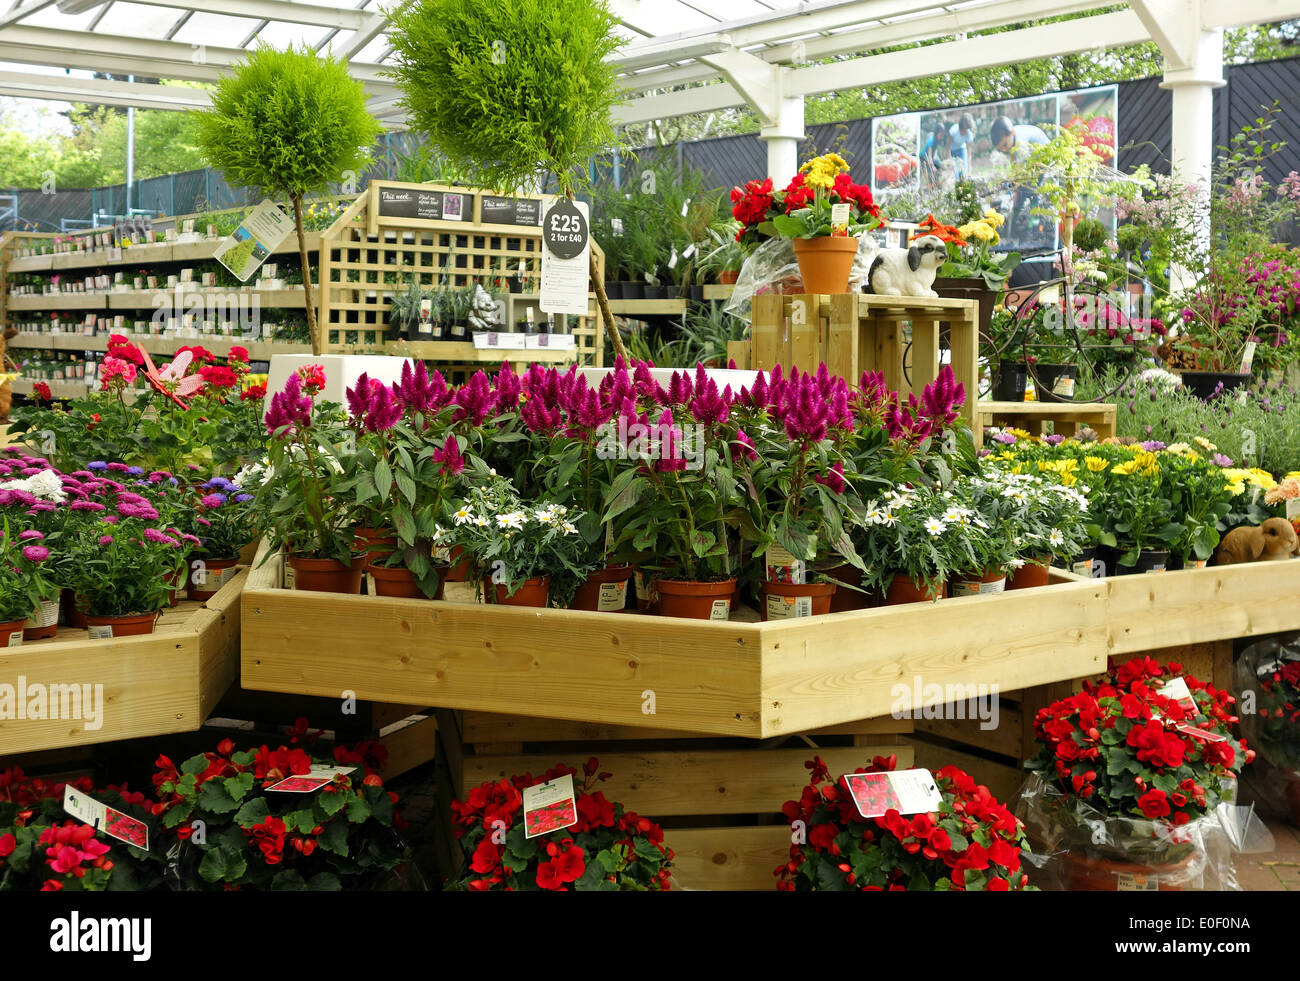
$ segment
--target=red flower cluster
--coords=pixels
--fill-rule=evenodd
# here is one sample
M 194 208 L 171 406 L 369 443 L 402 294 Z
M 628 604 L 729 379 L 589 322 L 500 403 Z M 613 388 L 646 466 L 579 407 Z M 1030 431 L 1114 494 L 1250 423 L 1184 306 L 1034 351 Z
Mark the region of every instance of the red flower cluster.
M 602 870 L 610 870 L 603 880 L 618 883 L 620 888 L 667 890 L 672 851 L 663 845 L 663 833 L 657 824 L 611 801 L 592 787 L 611 775 L 599 770 L 599 762 L 594 756 L 584 765 L 582 786 L 575 785 L 577 822 L 565 829 L 528 839 L 519 820 L 523 807 L 521 790 L 567 775 L 577 776 L 575 768 L 560 764 L 536 778 L 528 773 L 473 788 L 464 800 L 451 802 L 455 831 L 467 859 L 467 873 L 452 886 L 473 891 L 532 889 L 566 891 L 586 876 L 592 861 L 598 861 Z M 658 854 L 657 862 L 646 858 L 648 850 Z
M 131 363 L 139 367 L 144 365 L 144 357 L 138 347 L 125 336 L 120 334 L 111 334 L 107 346 L 106 356 Z
M 176 355 L 189 351 L 192 356 L 192 364 L 196 366 L 206 363 L 210 364 L 217 362 L 217 356 L 200 345 L 194 345 L 190 346 L 182 346 L 177 350 Z
M 1087 800 L 1103 812 L 1166 820 L 1180 826 L 1218 805 L 1223 782 L 1234 777 L 1241 766 L 1253 760 L 1255 753 L 1233 735 L 1232 728 L 1239 720 L 1232 712 L 1233 696 L 1184 673 L 1181 664 L 1162 666 L 1150 658 L 1137 658 L 1114 668 L 1102 684 L 1085 683 L 1083 691 L 1040 710 L 1033 723 L 1041 750 L 1027 765 L 1054 778 L 1066 793 Z M 1161 695 L 1159 690 L 1176 677 L 1185 681 L 1195 706 Z
M 773 183 L 770 177 L 762 181 L 750 180 L 743 189 L 736 187 L 732 189 L 730 196 L 733 203 L 732 216 L 748 229 L 767 220 L 769 210 L 773 204 Z M 744 233 L 743 229 L 737 236 L 738 241 Z
M 39 381 L 33 384 L 33 395 L 37 400 L 47 402 L 52 401 L 52 394 L 48 384 L 43 381 Z
M 199 374 L 209 386 L 219 389 L 229 389 L 238 385 L 239 377 L 231 368 L 219 365 L 205 365 L 199 369 Z
M 260 383 L 249 386 L 242 391 L 240 397 L 242 401 L 246 401 L 255 400 L 260 401 L 264 399 L 267 391 L 267 387 L 265 383 Z
M 1021 870 L 1022 833 L 1020 823 L 987 789 L 957 767 L 945 767 L 933 775 L 943 798 L 939 811 L 905 816 L 892 806 L 880 818 L 862 818 L 844 777 L 832 783 L 825 762 L 819 757 L 805 764 L 812 774 L 798 801 L 787 801 L 782 810 L 794 829 L 806 829 L 806 842 L 791 845 L 789 861 L 775 868 L 778 890 L 837 888 L 870 891 L 899 891 L 914 889 L 1011 891 L 1026 888 L 1029 879 Z M 856 769 L 855 773 L 889 773 L 897 767 L 896 756 L 874 758 L 872 766 Z M 881 805 L 892 802 L 888 786 L 882 783 L 871 788 Z

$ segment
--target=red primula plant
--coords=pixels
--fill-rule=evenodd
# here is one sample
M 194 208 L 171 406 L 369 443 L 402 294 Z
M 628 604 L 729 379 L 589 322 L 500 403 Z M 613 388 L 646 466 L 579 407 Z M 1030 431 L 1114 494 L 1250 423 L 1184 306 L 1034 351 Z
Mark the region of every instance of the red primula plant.
M 611 775 L 599 771 L 599 761 L 593 756 L 584 766 L 581 786 L 575 782 L 577 819 L 573 826 L 527 839 L 523 819 L 523 789 L 566 775 L 577 776 L 575 768 L 560 764 L 538 777 L 526 774 L 472 788 L 464 801 L 453 801 L 451 807 L 465 866 L 459 877 L 447 883 L 449 889 L 476 891 L 667 891 L 673 852 L 663 844 L 663 832 L 657 824 L 610 801 L 594 786 Z
M 881 817 L 862 818 L 843 777 L 832 782 L 826 763 L 819 757 L 805 764 L 812 774 L 798 801 L 787 801 L 782 809 L 794 832 L 795 842 L 790 849 L 790 860 L 774 869 L 778 889 L 785 891 L 892 891 L 915 890 L 1016 891 L 1029 888 L 1027 876 L 1021 872 L 1022 829 L 1015 817 L 984 788 L 957 767 L 946 767 L 933 774 L 943 799 L 937 812 L 903 815 L 891 807 Z M 871 766 L 857 769 L 853 773 L 883 773 L 896 769 L 896 756 L 876 757 Z M 887 784 L 875 788 L 882 804 L 892 803 Z
M 361 888 L 406 860 L 406 848 L 391 830 L 406 826 L 394 809 L 398 796 L 386 790 L 376 770 L 387 756 L 381 745 L 368 742 L 353 747 L 335 746 L 332 756 L 310 751 L 319 732 L 311 733 L 301 718 L 288 733 L 290 744 L 239 751 L 231 739 L 223 739 L 216 748 L 176 764 L 165 755 L 158 758 L 153 779 L 159 800 L 151 810 L 162 818 L 163 831 L 183 843 L 175 884 L 191 889 L 332 890 Z M 269 789 L 289 778 L 310 776 L 313 764 L 357 766 L 351 773 L 337 773 L 325 784 L 307 791 L 319 778 L 293 781 L 294 791 Z
M 1158 665 L 1152 658 L 1139 658 L 1112 669 L 1106 681 L 1098 685 L 1084 683 L 1084 691 L 1039 710 L 1033 724 L 1040 750 L 1025 766 L 1056 782 L 1064 793 L 1087 801 L 1097 810 L 1182 825 L 1211 811 L 1224 799 L 1242 766 L 1256 755 L 1232 734 L 1238 719 L 1232 710 L 1233 696 L 1184 673 L 1181 664 Z M 1160 689 L 1177 677 L 1185 681 L 1192 702 L 1160 695 Z

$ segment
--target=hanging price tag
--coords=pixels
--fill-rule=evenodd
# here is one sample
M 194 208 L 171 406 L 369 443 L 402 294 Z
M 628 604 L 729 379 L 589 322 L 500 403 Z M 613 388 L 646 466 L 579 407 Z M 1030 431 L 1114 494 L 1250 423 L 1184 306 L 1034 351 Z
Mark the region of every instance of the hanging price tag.
M 590 235 L 588 206 L 583 202 L 573 202 L 561 197 L 545 214 L 543 222 L 543 244 L 539 308 L 545 313 L 585 316 L 588 310 L 588 286 L 590 275 Z

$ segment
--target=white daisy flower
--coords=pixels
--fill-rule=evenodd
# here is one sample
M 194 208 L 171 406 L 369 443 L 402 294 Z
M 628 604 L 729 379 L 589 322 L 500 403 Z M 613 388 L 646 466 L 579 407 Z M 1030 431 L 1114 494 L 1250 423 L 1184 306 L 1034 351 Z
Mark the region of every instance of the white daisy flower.
M 578 530 L 575 525 L 565 520 L 562 525 L 562 529 L 566 535 L 578 534 Z
M 525 515 L 519 511 L 514 511 L 502 515 L 498 515 L 496 519 L 498 527 L 505 529 L 522 529 Z
M 1022 568 L 1025 564 L 1025 560 L 1020 558 L 1012 558 L 1008 564 L 1011 569 L 1016 570 Z
M 929 518 L 924 521 L 924 526 L 926 530 L 932 537 L 936 537 L 947 530 L 947 525 L 941 520 L 934 518 Z
M 1065 538 L 1061 531 L 1054 529 L 1050 533 L 1048 539 L 1050 545 L 1055 546 L 1061 545 L 1065 542 Z
M 456 525 L 463 525 L 475 519 L 468 507 L 463 506 L 453 513 L 453 518 Z

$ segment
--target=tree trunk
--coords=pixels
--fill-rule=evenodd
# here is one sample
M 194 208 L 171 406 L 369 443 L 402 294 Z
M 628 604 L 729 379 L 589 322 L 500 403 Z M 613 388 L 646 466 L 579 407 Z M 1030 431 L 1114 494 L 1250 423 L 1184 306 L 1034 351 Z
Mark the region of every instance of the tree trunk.
M 616 324 L 609 306 L 603 283 L 603 277 L 600 273 L 595 259 L 594 252 L 589 250 L 589 266 L 590 276 L 596 297 L 599 311 L 612 342 L 616 359 L 621 358 L 625 363 L 629 362 Z M 571 201 L 575 200 L 571 189 L 566 189 L 566 197 Z
M 313 356 L 323 355 L 323 339 L 317 321 L 315 308 L 312 297 L 312 289 L 310 268 L 306 246 L 303 225 L 301 195 L 294 195 L 291 199 L 293 204 L 302 271 L 306 314 Z

